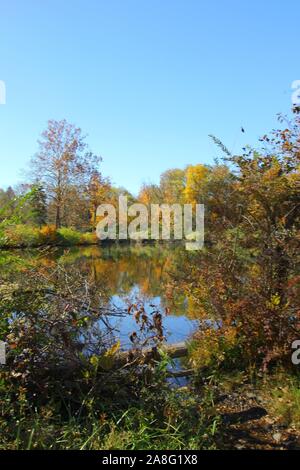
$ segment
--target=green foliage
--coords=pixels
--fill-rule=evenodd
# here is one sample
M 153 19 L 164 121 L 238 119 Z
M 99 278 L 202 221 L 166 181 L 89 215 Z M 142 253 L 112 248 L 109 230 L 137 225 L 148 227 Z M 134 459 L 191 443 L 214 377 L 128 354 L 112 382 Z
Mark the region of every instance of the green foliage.
M 87 245 L 96 244 L 98 241 L 98 237 L 97 239 L 96 233 L 86 232 L 88 233 L 85 233 L 81 234 L 80 239 L 80 244 Z
M 35 190 L 31 199 L 30 204 L 30 209 L 31 211 L 30 218 L 35 225 L 42 226 L 46 224 L 47 220 L 47 200 L 45 192 L 43 186 L 39 185 L 35 185 Z
M 278 419 L 279 423 L 283 426 L 292 426 L 300 432 L 300 379 L 299 374 L 294 376 L 287 374 L 287 372 L 283 370 L 279 370 L 267 378 L 262 388 L 262 392 L 269 404 L 270 409 Z
M 34 247 L 53 245 L 58 246 L 90 245 L 97 244 L 98 240 L 96 234 L 91 232 L 83 233 L 67 227 L 63 227 L 57 230 L 54 226 L 45 225 L 39 228 L 35 226 L 18 224 L 5 224 L 5 225 L 0 232 L 0 248 L 11 248 Z
M 24 215 L 24 210 L 29 202 L 33 199 L 36 189 L 34 186 L 32 189 L 23 195 L 19 196 L 15 196 L 9 199 L 8 202 L 0 207 L 0 235 L 5 227 L 15 224 L 20 224 Z
M 212 449 L 216 447 L 215 440 L 218 430 L 218 418 L 207 413 L 208 408 L 207 395 L 194 398 L 186 391 L 161 390 L 157 387 L 147 391 L 141 389 L 141 400 L 131 400 L 131 405 L 122 407 L 113 407 L 105 398 L 100 399 L 93 394 L 88 394 L 79 401 L 77 414 L 69 408 L 64 413 L 60 413 L 64 404 L 58 404 L 59 397 L 55 397 L 56 403 L 50 402 L 34 409 L 30 403 L 25 390 L 21 387 L 15 389 L 13 402 L 13 396 L 8 393 L 9 385 L 2 380 L 0 386 L 3 398 L 0 405 L 1 416 L 11 415 L 9 419 L 0 419 L 0 449 L 22 449 L 109 450 L 165 450 Z M 118 401 L 118 394 L 113 398 Z
M 38 228 L 26 225 L 10 225 L 3 230 L 2 246 L 15 247 L 25 247 L 38 246 L 40 243 L 40 233 Z
M 81 234 L 75 230 L 71 228 L 65 227 L 63 227 L 59 229 L 58 228 L 57 232 L 59 243 L 60 244 L 68 246 L 69 245 L 74 245 L 79 244 L 81 238 Z

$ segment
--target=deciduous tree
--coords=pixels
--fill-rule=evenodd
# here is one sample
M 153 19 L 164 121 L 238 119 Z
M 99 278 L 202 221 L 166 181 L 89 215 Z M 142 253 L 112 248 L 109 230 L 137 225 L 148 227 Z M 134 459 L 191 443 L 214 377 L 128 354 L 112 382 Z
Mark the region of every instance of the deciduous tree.
M 55 210 L 53 216 L 56 227 L 60 227 L 68 210 L 68 201 L 70 201 L 70 192 L 74 197 L 74 188 L 76 188 L 76 192 L 79 196 L 85 193 L 92 174 L 97 170 L 101 159 L 90 151 L 80 128 L 78 128 L 64 120 L 59 121 L 53 120 L 49 120 L 47 129 L 42 134 L 39 144 L 39 149 L 37 153 L 33 158 L 31 164 L 34 179 L 39 181 L 45 189 L 50 206 Z

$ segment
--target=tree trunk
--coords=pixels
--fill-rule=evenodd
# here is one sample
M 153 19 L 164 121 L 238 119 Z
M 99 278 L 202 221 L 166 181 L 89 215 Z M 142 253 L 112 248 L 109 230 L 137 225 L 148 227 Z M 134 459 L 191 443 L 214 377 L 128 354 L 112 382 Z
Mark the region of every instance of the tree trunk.
M 59 229 L 61 226 L 61 217 L 60 204 L 57 204 L 56 209 L 56 217 L 55 221 L 56 229 Z

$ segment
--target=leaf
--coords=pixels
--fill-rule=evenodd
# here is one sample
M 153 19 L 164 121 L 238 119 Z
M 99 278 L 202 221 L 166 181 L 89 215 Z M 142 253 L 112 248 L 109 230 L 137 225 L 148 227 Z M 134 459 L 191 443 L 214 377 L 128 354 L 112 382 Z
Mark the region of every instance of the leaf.
M 116 343 L 101 356 L 98 359 L 98 366 L 105 370 L 109 370 L 113 367 L 115 355 L 116 355 L 120 348 L 120 341 Z

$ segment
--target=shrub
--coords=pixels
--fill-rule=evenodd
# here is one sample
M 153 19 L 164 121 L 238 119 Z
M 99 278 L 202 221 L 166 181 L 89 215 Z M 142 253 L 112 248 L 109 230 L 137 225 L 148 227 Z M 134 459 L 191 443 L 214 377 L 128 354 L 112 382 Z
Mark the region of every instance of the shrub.
M 64 227 L 57 230 L 54 225 L 45 225 L 40 228 L 34 227 L 27 225 L 10 225 L 0 231 L 0 247 L 35 247 L 43 245 L 52 245 L 59 244 L 64 246 L 73 245 L 89 245 L 96 244 L 98 239 L 95 232 L 81 233 L 72 228 Z
M 97 238 L 96 233 L 93 233 L 89 232 L 87 233 L 81 234 L 80 241 L 81 244 L 96 244 L 98 239 Z
M 57 240 L 57 234 L 56 227 L 53 225 L 46 225 L 40 228 L 40 238 L 41 244 L 54 244 Z
M 57 232 L 58 240 L 60 244 L 65 245 L 75 245 L 80 243 L 81 235 L 80 233 L 73 229 L 71 228 L 63 227 L 57 230 Z
M 30 247 L 34 246 L 38 246 L 40 243 L 39 230 L 38 228 L 25 225 L 13 225 L 15 226 L 10 226 L 5 229 L 4 233 L 5 245 L 13 247 L 26 246 Z

